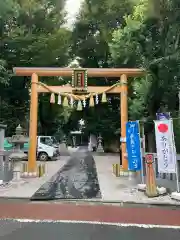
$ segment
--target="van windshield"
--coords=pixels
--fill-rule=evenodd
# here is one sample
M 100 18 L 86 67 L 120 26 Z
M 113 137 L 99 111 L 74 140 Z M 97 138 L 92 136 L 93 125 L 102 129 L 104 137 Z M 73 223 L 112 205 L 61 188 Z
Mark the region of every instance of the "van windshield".
M 41 137 L 40 140 L 40 142 L 49 146 L 53 146 L 54 144 L 58 144 L 58 142 L 55 137 Z
M 58 142 L 56 138 L 55 137 L 51 137 L 51 140 L 53 144 L 58 144 Z

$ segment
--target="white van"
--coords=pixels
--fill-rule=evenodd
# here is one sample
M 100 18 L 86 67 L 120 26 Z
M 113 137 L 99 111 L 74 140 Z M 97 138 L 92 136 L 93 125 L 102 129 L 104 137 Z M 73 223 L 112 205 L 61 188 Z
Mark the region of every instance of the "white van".
M 58 141 L 52 136 L 37 136 L 37 156 L 38 160 L 42 161 L 53 160 L 58 160 L 59 156 L 60 156 L 59 145 Z M 26 146 L 26 148 L 24 148 L 24 152 L 27 153 L 28 153 L 29 145 L 28 143 Z
M 47 161 L 48 159 L 53 160 L 57 160 L 59 157 L 60 156 L 59 145 L 56 139 L 52 136 L 38 136 L 37 139 L 37 156 L 40 161 Z

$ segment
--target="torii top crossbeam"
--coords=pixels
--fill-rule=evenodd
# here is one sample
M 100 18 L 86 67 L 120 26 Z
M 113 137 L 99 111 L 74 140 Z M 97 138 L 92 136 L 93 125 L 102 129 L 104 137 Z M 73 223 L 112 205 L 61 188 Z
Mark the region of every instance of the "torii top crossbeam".
M 35 73 L 39 76 L 58 76 L 67 77 L 72 76 L 73 70 L 73 68 L 53 68 L 45 67 L 41 68 L 37 67 L 16 67 L 12 69 L 17 76 L 32 76 L 33 73 Z M 125 74 L 127 76 L 139 76 L 143 75 L 145 71 L 141 69 L 137 68 L 131 68 L 133 69 L 125 68 L 110 68 L 112 69 L 106 68 L 87 68 L 87 71 L 88 77 L 119 77 L 123 74 Z

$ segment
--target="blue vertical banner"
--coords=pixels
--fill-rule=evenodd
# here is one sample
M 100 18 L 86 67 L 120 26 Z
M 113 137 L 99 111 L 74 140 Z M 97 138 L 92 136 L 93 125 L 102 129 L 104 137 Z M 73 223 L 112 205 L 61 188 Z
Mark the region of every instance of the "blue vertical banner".
M 140 171 L 142 167 L 141 160 L 141 145 L 140 140 L 139 125 L 138 121 L 133 121 L 135 122 L 127 122 L 126 125 L 126 146 L 128 158 L 128 166 L 129 170 L 134 171 Z

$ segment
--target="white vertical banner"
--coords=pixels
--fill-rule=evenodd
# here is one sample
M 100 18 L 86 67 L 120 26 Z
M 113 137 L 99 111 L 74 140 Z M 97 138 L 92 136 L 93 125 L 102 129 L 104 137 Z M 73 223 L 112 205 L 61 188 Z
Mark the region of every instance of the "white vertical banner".
M 154 121 L 155 125 L 156 148 L 157 150 L 158 170 L 159 173 L 176 173 L 176 151 L 174 139 L 173 124 L 172 120 L 157 120 L 159 121 Z

